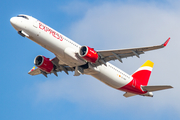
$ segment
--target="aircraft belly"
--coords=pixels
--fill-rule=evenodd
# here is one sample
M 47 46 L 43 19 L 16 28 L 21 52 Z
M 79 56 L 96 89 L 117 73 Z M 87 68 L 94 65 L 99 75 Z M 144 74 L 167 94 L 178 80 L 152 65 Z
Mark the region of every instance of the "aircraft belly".
M 86 61 L 84 61 L 78 58 L 76 54 L 77 53 L 77 49 L 76 52 L 74 48 L 73 50 L 72 47 L 67 47 L 66 49 L 65 47 L 64 54 L 65 60 L 68 65 L 72 67 L 77 66 L 83 65 L 86 64 Z
M 92 74 L 92 76 L 96 78 L 106 84 L 116 89 L 120 88 L 124 86 L 130 82 L 131 81 L 130 79 L 126 79 L 126 80 L 121 77 L 118 77 L 120 76 L 116 73 L 118 72 L 112 71 L 113 70 L 108 67 L 109 66 L 102 65 L 98 67 L 98 68 L 100 72 L 96 74 Z
M 76 66 L 80 65 L 85 64 L 84 61 L 78 60 L 77 59 L 75 55 L 73 59 L 72 53 L 73 54 L 75 53 L 70 49 L 68 49 L 68 45 L 65 41 L 61 41 L 55 38 L 43 31 L 41 31 L 37 28 L 33 27 L 31 27 L 32 29 L 26 32 L 28 33 L 30 37 L 29 38 L 43 47 L 54 53 L 56 56 L 68 65 L 72 67 L 72 66 Z M 103 65 L 101 65 L 97 67 L 99 71 L 94 72 L 94 71 L 89 73 L 89 74 L 103 82 L 108 85 L 112 87 L 117 89 L 122 87 L 123 86 L 124 86 L 130 82 L 129 80 L 125 80 L 120 77 L 118 77 L 117 72 L 112 70 L 113 69 L 109 68 L 108 64 L 111 64 L 107 62 L 107 66 Z

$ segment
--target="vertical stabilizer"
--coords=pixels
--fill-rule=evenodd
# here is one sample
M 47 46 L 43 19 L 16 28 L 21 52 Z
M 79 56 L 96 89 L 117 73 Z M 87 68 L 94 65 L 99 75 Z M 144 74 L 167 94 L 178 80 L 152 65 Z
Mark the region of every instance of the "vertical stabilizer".
M 151 73 L 154 63 L 149 60 L 147 60 L 133 75 L 132 76 L 135 80 L 140 82 L 142 84 L 140 85 L 146 86 L 148 83 Z

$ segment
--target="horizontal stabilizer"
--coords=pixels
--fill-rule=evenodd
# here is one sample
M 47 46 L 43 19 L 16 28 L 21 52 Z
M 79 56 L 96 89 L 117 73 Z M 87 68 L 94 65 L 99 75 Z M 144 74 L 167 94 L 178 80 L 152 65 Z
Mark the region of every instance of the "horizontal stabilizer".
M 137 95 L 138 94 L 135 94 L 127 92 L 122 96 L 127 97 L 129 97 Z
M 162 90 L 166 89 L 173 88 L 172 86 L 168 85 L 163 85 L 161 86 L 142 86 L 142 89 L 145 91 L 151 92 L 156 91 Z

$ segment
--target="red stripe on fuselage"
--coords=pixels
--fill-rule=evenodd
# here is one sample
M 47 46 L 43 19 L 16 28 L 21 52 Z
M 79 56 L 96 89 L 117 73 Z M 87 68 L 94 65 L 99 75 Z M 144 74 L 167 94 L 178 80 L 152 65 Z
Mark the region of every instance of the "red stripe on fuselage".
M 128 92 L 136 94 L 144 94 L 148 91 L 144 91 L 141 89 L 141 85 L 139 81 L 137 81 L 134 77 L 133 80 L 131 82 L 124 86 L 118 89 L 126 92 Z

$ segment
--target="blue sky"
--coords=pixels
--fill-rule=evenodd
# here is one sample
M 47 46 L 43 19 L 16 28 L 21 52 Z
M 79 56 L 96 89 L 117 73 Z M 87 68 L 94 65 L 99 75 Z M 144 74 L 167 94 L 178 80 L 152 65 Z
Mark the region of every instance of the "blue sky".
M 180 106 L 179 104 L 180 98 L 178 94 L 180 90 L 178 85 L 180 84 L 178 75 L 179 73 L 179 47 L 180 43 L 179 39 L 180 23 L 180 2 L 167 0 L 150 1 L 116 0 L 99 0 L 98 2 L 94 0 L 85 0 L 81 1 L 69 0 L 55 0 L 51 1 L 43 0 L 36 1 L 11 0 L 7 1 L 0 1 L 0 21 L 0 34 L 0 42 L 1 66 L 0 73 L 1 77 L 0 82 L 0 119 L 3 120 L 37 120 L 41 119 L 46 120 L 54 120 L 58 119 L 67 120 L 97 120 L 102 119 L 107 120 L 112 119 L 116 120 L 123 119 L 148 119 L 146 120 L 159 119 L 165 120 L 174 119 L 180 119 Z M 117 61 L 112 63 L 129 74 L 131 74 L 148 59 L 152 60 L 155 64 L 149 84 L 154 85 L 167 84 L 172 85 L 174 89 L 163 91 L 155 92 L 153 98 L 137 96 L 130 98 L 123 98 L 123 91 L 118 91 L 110 87 L 90 76 L 84 75 L 78 77 L 74 77 L 72 72 L 68 77 L 64 72 L 60 73 L 58 78 L 51 74 L 47 79 L 43 75 L 35 76 L 31 76 L 26 73 L 34 66 L 33 62 L 36 55 L 43 55 L 52 58 L 56 56 L 27 38 L 20 37 L 10 23 L 10 18 L 19 14 L 25 14 L 30 15 L 38 19 L 48 25 L 80 44 L 89 46 L 99 50 L 108 49 L 117 49 L 155 45 L 163 43 L 169 37 L 171 37 L 171 41 L 165 49 L 149 52 L 144 55 L 139 59 L 135 57 L 122 60 L 123 64 Z

